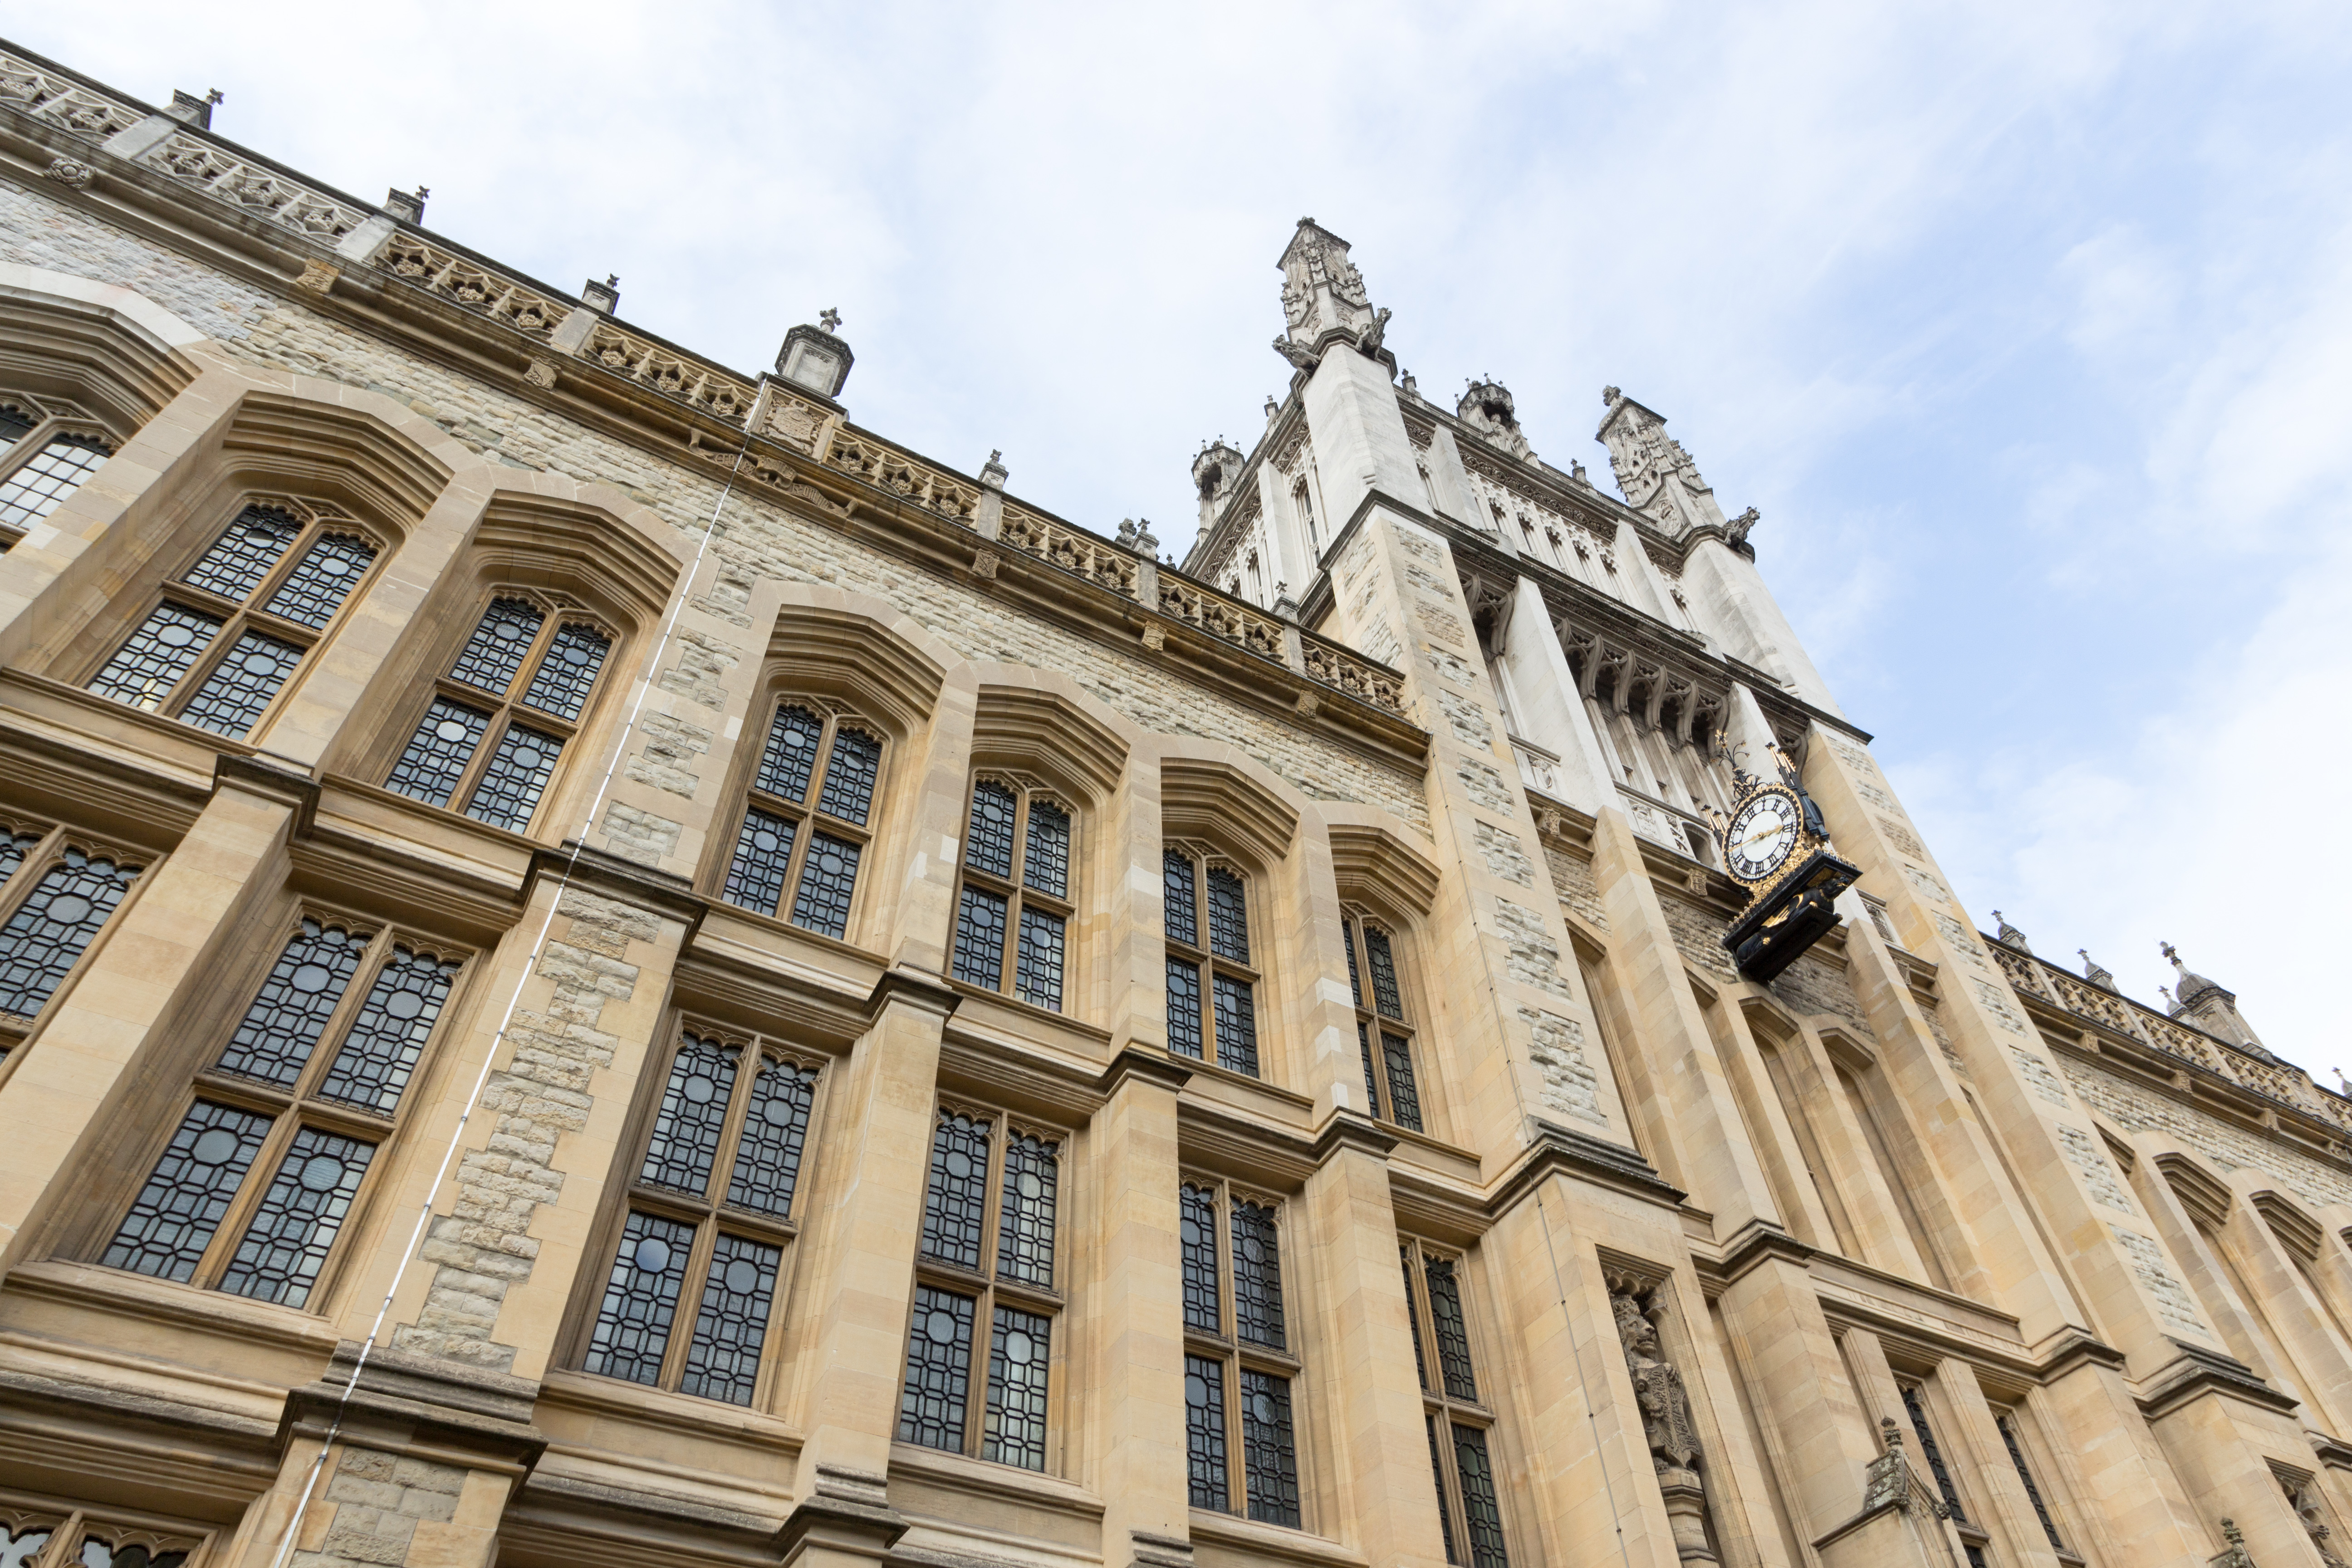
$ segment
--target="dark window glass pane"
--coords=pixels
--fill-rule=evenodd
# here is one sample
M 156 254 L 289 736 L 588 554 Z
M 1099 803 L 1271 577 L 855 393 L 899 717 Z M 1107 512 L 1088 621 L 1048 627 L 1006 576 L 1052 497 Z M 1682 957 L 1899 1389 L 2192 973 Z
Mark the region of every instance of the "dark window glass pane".
M 302 525 L 286 511 L 268 507 L 248 505 L 184 575 L 183 581 L 238 603 L 247 598 L 267 576 L 302 531 Z
M 37 1015 L 116 907 L 141 868 L 120 866 L 109 858 L 92 858 L 70 846 L 0 929 L 0 1012 L 28 1017 Z
M 42 416 L 12 404 L 0 405 L 0 450 L 4 450 L 32 431 L 40 422 Z M 16 1568 L 12 1563 L 8 1568 Z
M 837 730 L 826 771 L 818 809 L 862 826 L 867 819 L 877 775 L 881 746 L 878 740 L 860 731 L 843 726 Z
M 487 728 L 490 715 L 436 696 L 385 783 L 388 789 L 435 805 L 446 805 Z
M 1231 1511 L 1223 1364 L 1215 1360 L 1188 1355 L 1185 1359 L 1186 1424 L 1190 1506 L 1217 1511 Z
M 520 832 L 527 827 L 560 756 L 563 743 L 559 738 L 511 724 L 502 735 L 465 811 L 474 820 Z
M 957 980 L 992 990 L 1000 988 L 1009 900 L 1003 896 L 966 884 L 960 892 L 952 973 Z
M 702 1195 L 708 1189 L 738 1072 L 739 1056 L 737 1049 L 688 1034 L 674 1059 L 638 1182 Z
M 1245 963 L 1249 962 L 1250 952 L 1244 881 L 1234 873 L 1214 867 L 1208 872 L 1210 948 L 1215 955 Z
M 1386 1070 L 1392 1120 L 1401 1126 L 1418 1131 L 1423 1131 L 1423 1121 L 1418 1095 L 1409 1040 L 1401 1036 L 1384 1032 L 1382 1036 L 1382 1054 Z
M 1071 832 L 1069 815 L 1049 801 L 1032 798 L 1023 872 L 1024 885 L 1055 898 L 1067 897 Z
M 1255 1077 L 1259 1071 L 1253 985 L 1248 982 L 1221 973 L 1213 976 L 1218 1064 L 1229 1070 Z
M 1412 1275 L 1411 1248 L 1401 1247 L 1400 1252 L 1408 1311 L 1409 1327 L 1412 1340 L 1419 1384 L 1423 1390 L 1430 1390 L 1432 1386 L 1418 1315 L 1418 1305 Z
M 2028 1465 L 2011 1416 L 2005 1413 L 1996 1415 L 1996 1423 L 2020 1479 L 2022 1484 L 2050 1545 L 2057 1552 L 2066 1549 Z
M 1377 1011 L 1383 1016 L 1402 1020 L 1403 1016 L 1398 978 L 1390 940 L 1386 933 L 1368 926 L 1365 930 L 1365 945 Z
M 1009 880 L 1012 875 L 1017 800 L 1013 791 L 989 780 L 975 784 L 971 806 L 965 864 Z
M 566 720 L 577 720 L 611 647 L 611 639 L 593 626 L 576 622 L 561 626 L 522 700 L 525 705 Z
M 1966 1522 L 1967 1517 L 1927 1419 L 1918 1388 L 1914 1385 L 1905 1385 L 1901 1391 L 1902 1400 L 1942 1499 L 1955 1520 Z
M 974 1299 L 919 1285 L 915 1292 L 898 1439 L 949 1451 L 962 1450 L 975 1305 Z
M 168 603 L 160 605 L 90 681 L 88 690 L 151 711 L 156 711 L 221 629 L 223 623 L 218 618 Z
M 1011 1133 L 1007 1140 L 1002 1194 L 997 1270 L 999 1277 L 1048 1288 L 1053 1284 L 1057 1201 L 1058 1144 L 1033 1134 Z
M 462 964 L 397 946 L 378 974 L 317 1092 L 320 1098 L 338 1100 L 389 1116 L 396 1107 Z
M 794 802 L 803 802 L 813 772 L 823 725 L 820 718 L 808 710 L 794 706 L 779 707 L 772 721 L 755 783 L 759 789 Z
M 1167 960 L 1168 994 L 1168 1042 L 1171 1051 L 1197 1059 L 1203 1056 L 1204 1041 L 1199 965 L 1172 956 Z
M 4 887 L 25 859 L 39 844 L 41 836 L 34 833 L 20 833 L 9 834 L 0 830 L 0 887 Z
M 281 953 L 218 1061 L 218 1069 L 287 1086 L 295 1082 L 350 983 L 363 952 L 366 938 L 306 918 Z
M 1279 1350 L 1286 1347 L 1276 1218 L 1273 1209 L 1236 1198 L 1231 1205 L 1234 1285 L 1237 1331 L 1241 1339 Z
M 1199 939 L 1193 862 L 1180 851 L 1166 850 L 1163 857 L 1163 917 L 1167 934 L 1171 940 L 1197 946 Z
M 304 1307 L 375 1151 L 374 1145 L 310 1126 L 298 1131 L 220 1282 L 224 1291 L 296 1307 Z
M 494 599 L 450 670 L 452 679 L 480 689 L 503 696 L 510 687 L 543 624 L 544 614 L 529 601 L 513 598 Z
M 780 1247 L 721 1233 L 716 1239 L 680 1384 L 683 1393 L 748 1406 L 753 1399 L 761 1355 L 781 1262 Z
M 845 936 L 862 846 L 819 831 L 813 833 L 793 908 L 793 923 L 838 939 Z
M 1061 1011 L 1065 962 L 1065 921 L 1061 916 L 1026 909 L 1023 910 L 1018 947 L 1017 994 L 1027 1003 L 1056 1012 Z
M 1297 1529 L 1301 1523 L 1300 1504 L 1288 1379 L 1244 1368 L 1240 1380 L 1248 1516 L 1254 1520 Z
M 298 666 L 306 650 L 300 646 L 247 628 L 223 659 L 215 666 L 179 714 L 184 721 L 231 738 L 243 739 Z
M 1484 1430 L 1454 1424 L 1452 1427 L 1474 1568 L 1508 1568 L 1496 1489 Z
M 729 903 L 770 914 L 777 912 L 799 824 L 753 807 L 746 810 L 722 896 Z
M 91 437 L 62 433 L 48 438 L 41 451 L 0 484 L 0 524 L 24 529 L 53 513 L 107 458 L 110 449 Z
M 784 1216 L 790 1213 L 803 1148 L 817 1076 L 816 1070 L 783 1061 L 763 1062 L 755 1078 L 725 1202 L 732 1205 Z
M 1434 1415 L 1425 1416 L 1425 1425 L 1433 1475 L 1445 1561 L 1451 1565 L 1460 1563 L 1449 1506 Z
M 937 1124 L 930 1164 L 921 1248 L 926 1256 L 974 1270 L 981 1268 L 991 1125 L 969 1117 L 942 1111 Z
M 106 1266 L 182 1282 L 189 1280 L 273 1123 L 269 1115 L 198 1100 L 192 1106 L 101 1259 Z
M 1377 1086 L 1375 1066 L 1370 1041 L 1368 1026 L 1360 1020 L 1357 1026 L 1361 1060 L 1368 1097 L 1367 1110 L 1374 1117 L 1380 1116 L 1382 1111 L 1381 1103 Z
M 694 1236 L 692 1226 L 660 1215 L 629 1213 L 584 1363 L 586 1371 L 649 1384 L 657 1383 Z
M 1442 1373 L 1448 1396 L 1475 1401 L 1479 1397 L 1471 1363 L 1467 1330 L 1455 1265 L 1452 1260 L 1431 1258 L 1425 1261 L 1425 1272 Z
M 1349 980 L 1354 1005 L 1360 1009 L 1365 1005 L 1357 954 L 1354 922 L 1343 921 L 1343 939 L 1346 948 Z
M 1216 1203 L 1214 1191 L 1186 1184 L 1180 1186 L 1180 1223 L 1185 1327 L 1189 1330 L 1221 1335 L 1223 1328 L 1216 1236 Z
M 325 626 L 362 577 L 377 554 L 373 544 L 354 536 L 330 534 L 320 537 L 264 606 L 266 612 L 318 630 Z
M 1038 1470 L 1045 1468 L 1049 1356 L 1051 1320 L 999 1304 L 995 1310 L 982 1452 L 983 1458 Z

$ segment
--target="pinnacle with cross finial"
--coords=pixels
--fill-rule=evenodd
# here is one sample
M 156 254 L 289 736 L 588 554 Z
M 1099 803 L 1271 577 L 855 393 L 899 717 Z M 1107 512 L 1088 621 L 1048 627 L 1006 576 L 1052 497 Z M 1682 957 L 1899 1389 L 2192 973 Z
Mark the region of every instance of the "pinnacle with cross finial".
M 819 321 L 824 330 L 830 333 L 837 330 L 843 318 L 837 309 L 829 307 L 820 314 Z

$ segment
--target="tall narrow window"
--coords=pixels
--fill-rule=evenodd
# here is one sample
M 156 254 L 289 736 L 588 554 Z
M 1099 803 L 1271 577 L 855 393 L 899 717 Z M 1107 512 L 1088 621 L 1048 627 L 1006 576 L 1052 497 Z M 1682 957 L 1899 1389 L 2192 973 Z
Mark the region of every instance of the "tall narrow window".
M 297 1307 L 311 1305 L 322 1270 L 383 1142 L 390 1136 L 463 962 L 395 934 L 320 914 L 302 916 L 217 1058 L 199 1075 L 179 1126 L 101 1257 L 106 1266 Z
M 1252 967 L 1247 880 L 1237 869 L 1189 848 L 1169 847 L 1163 859 L 1170 1049 L 1255 1078 L 1260 1071 L 1255 1001 L 1256 970 Z
M 1410 1240 L 1401 1247 L 1401 1258 L 1420 1380 L 1442 1531 L 1448 1562 L 1475 1568 L 1507 1568 L 1495 1463 L 1490 1449 L 1493 1414 L 1482 1399 L 1472 1361 L 1471 1338 L 1463 1293 L 1464 1263 L 1459 1258 Z
M 822 1067 L 762 1039 L 690 1023 L 683 1025 L 661 1082 L 661 1098 L 629 1184 L 625 1215 L 582 1365 L 593 1373 L 742 1405 L 753 1403 L 789 1258 L 800 1227 L 793 1209 Z
M 249 503 L 164 589 L 139 626 L 89 679 L 88 689 L 149 712 L 160 712 L 236 740 L 247 736 L 365 576 L 380 553 L 380 543 L 351 519 L 320 503 L 280 498 Z
M 1074 912 L 1071 887 L 1073 813 L 1042 787 L 1010 777 L 988 776 L 977 780 L 971 791 L 951 972 L 959 981 L 992 990 L 1006 990 L 1033 1005 L 1058 1012 L 1064 1008 L 1067 928 Z
M 1056 1239 L 1062 1135 L 1025 1126 L 997 1113 L 942 1106 L 937 1113 L 908 1337 L 898 1440 L 1040 1471 L 1048 1469 L 1052 1345 L 1062 1297 L 1056 1286 Z
M 1302 477 L 1293 487 L 1294 508 L 1301 524 L 1309 547 L 1310 555 L 1319 560 L 1320 551 L 1319 536 L 1308 481 Z
M 491 601 L 445 676 L 436 681 L 425 712 L 386 781 L 387 788 L 434 805 L 452 807 L 478 821 L 520 833 L 528 832 L 562 752 L 574 738 L 613 647 L 614 635 L 584 611 L 509 590 Z
M 2009 1457 L 2053 1552 L 2072 1556 L 2061 1535 L 2027 1458 L 2018 1430 L 2020 1418 L 2014 1412 L 1996 1410 L 1995 1420 Z
M 22 818 L 0 817 L 0 1059 L 13 1048 L 73 968 L 142 872 L 141 858 L 122 856 L 59 828 Z
M 1361 1058 L 1370 1113 L 1415 1132 L 1424 1131 L 1422 1099 L 1414 1065 L 1414 1033 L 1408 1022 L 1392 937 L 1387 930 L 1361 917 L 1350 916 L 1343 920 Z
M 832 711 L 810 699 L 785 698 L 774 709 L 751 788 L 720 896 L 727 901 L 835 938 L 845 938 L 859 863 L 867 845 L 884 747 L 878 733 L 854 715 Z
M 1990 1537 L 1968 1517 L 1954 1480 L 1928 1418 L 1921 1388 L 1916 1384 L 1905 1384 L 1900 1388 L 1901 1398 L 1922 1456 L 1935 1481 L 1940 1496 L 1960 1534 L 1970 1568 L 1988 1568 L 1985 1548 Z
M 65 401 L 0 393 L 0 552 L 5 552 L 58 508 L 106 461 L 115 447 L 110 434 L 76 406 Z
M 1292 1394 L 1300 1368 L 1287 1335 L 1281 1263 L 1279 1208 L 1274 1202 L 1235 1194 L 1225 1183 L 1189 1179 L 1180 1185 L 1181 1253 L 1186 1328 L 1185 1413 L 1191 1505 L 1298 1529 L 1303 1523 Z

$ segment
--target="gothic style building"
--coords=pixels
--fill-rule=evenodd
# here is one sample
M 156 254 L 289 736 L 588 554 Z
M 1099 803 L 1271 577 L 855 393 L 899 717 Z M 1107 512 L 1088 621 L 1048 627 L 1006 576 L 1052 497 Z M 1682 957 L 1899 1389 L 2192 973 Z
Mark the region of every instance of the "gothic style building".
M 1539 459 L 1503 384 L 1433 403 L 1398 367 L 1346 242 L 1302 220 L 1278 261 L 1288 387 L 1253 443 L 1198 454 L 1201 537 L 1181 570 L 1139 525 L 1108 538 L 1017 500 L 996 457 L 966 474 L 853 422 L 838 320 L 792 329 L 773 373 L 747 377 L 625 324 L 610 280 L 566 297 L 425 228 L 424 192 L 363 204 L 222 138 L 203 99 L 155 108 L 16 48 L 0 52 L 0 1568 L 683 1568 L 701 1564 L 1586 1568 L 2288 1568 L 2334 1563 L 2352 1481 L 2352 1105 L 2267 1053 L 2224 988 L 2190 973 L 2156 1011 L 1971 921 L 1759 574 L 1754 510 L 1730 517 L 1658 414 L 1612 387 L 1598 428 L 1616 490 Z

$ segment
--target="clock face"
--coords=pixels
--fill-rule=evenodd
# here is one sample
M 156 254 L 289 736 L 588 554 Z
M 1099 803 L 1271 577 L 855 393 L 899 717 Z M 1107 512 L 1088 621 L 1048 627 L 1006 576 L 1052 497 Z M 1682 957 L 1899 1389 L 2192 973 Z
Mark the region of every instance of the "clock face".
M 1743 881 L 1757 882 L 1769 878 L 1785 864 L 1798 845 L 1801 827 L 1800 808 L 1791 795 L 1774 790 L 1755 795 L 1733 816 L 1725 848 L 1729 871 Z

